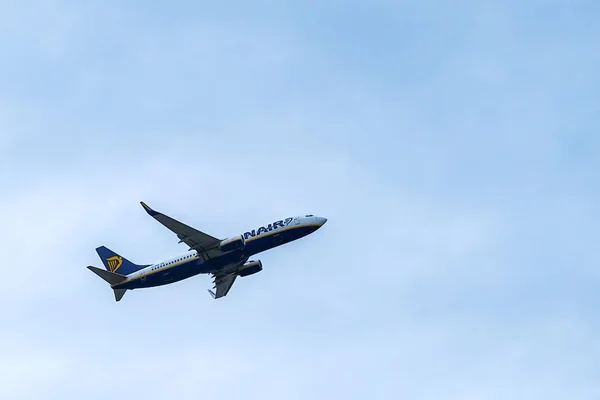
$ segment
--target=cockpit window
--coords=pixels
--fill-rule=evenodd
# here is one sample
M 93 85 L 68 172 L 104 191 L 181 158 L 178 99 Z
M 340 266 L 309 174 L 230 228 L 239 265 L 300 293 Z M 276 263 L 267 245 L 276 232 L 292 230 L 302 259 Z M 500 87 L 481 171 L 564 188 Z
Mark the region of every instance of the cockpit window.
M 313 215 L 307 215 L 304 217 L 313 217 Z

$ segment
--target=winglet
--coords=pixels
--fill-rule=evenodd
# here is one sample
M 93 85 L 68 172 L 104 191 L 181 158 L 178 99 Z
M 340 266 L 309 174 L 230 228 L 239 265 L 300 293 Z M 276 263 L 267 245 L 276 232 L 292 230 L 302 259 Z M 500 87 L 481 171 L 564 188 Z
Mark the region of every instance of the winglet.
M 155 211 L 142 201 L 141 200 L 141 204 L 149 215 L 154 216 L 158 214 L 159 213 Z
M 209 293 L 210 293 L 214 300 L 216 297 L 216 296 L 214 292 L 209 289 L 207 289 Z

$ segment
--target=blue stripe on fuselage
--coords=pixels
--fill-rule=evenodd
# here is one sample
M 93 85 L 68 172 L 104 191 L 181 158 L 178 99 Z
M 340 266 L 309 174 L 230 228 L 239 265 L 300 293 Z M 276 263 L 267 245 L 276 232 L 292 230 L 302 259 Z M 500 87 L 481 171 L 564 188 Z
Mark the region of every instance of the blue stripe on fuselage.
M 130 280 L 123 283 L 112 286 L 115 289 L 133 289 L 159 286 L 175 282 L 203 273 L 208 273 L 215 270 L 250 257 L 257 254 L 308 235 L 318 229 L 319 225 L 301 225 L 294 227 L 278 231 L 273 231 L 249 239 L 242 250 L 226 253 L 221 256 L 205 261 L 195 258 L 183 261 L 170 267 L 151 271 L 144 275 Z

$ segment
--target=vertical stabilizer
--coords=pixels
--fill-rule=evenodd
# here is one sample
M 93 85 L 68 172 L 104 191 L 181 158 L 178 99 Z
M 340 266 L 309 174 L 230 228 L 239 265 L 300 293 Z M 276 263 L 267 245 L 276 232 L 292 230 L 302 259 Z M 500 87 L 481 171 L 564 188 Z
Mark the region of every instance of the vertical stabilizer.
M 128 260 L 124 257 L 103 246 L 101 246 L 96 249 L 97 254 L 101 259 L 107 271 L 114 273 L 118 273 L 122 275 L 128 275 L 150 265 L 139 265 L 135 264 Z

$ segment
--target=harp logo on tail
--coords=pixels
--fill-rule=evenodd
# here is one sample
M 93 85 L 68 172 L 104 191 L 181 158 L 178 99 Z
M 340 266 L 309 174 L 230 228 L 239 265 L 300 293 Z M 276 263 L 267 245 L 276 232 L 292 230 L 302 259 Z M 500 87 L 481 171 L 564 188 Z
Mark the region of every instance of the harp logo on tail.
M 110 271 L 110 272 L 115 272 L 119 269 L 123 262 L 123 261 L 122 257 L 118 256 L 114 256 L 107 259 L 108 264 Z

